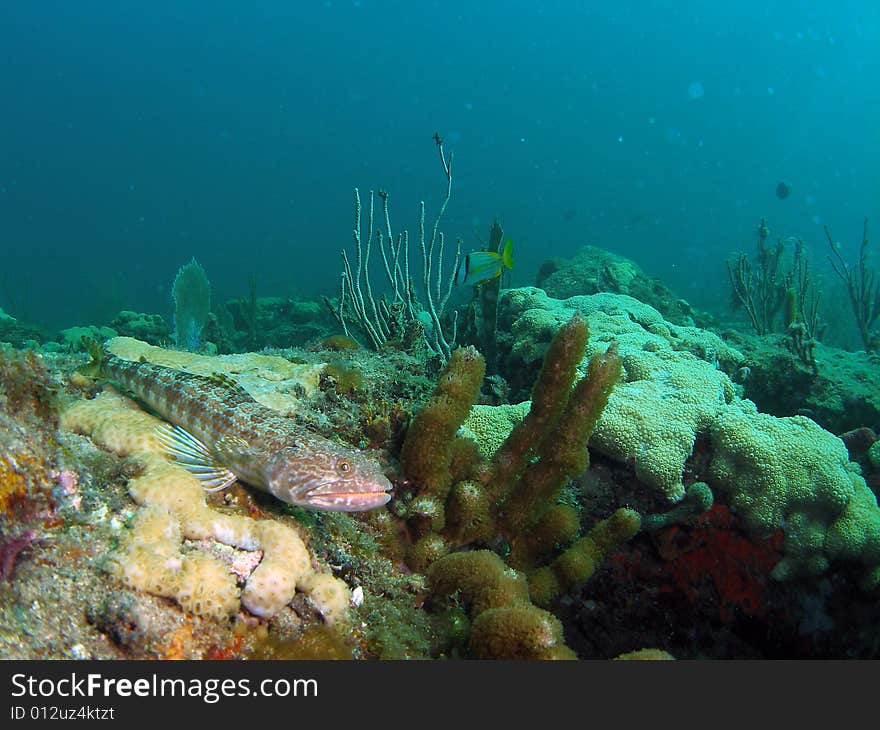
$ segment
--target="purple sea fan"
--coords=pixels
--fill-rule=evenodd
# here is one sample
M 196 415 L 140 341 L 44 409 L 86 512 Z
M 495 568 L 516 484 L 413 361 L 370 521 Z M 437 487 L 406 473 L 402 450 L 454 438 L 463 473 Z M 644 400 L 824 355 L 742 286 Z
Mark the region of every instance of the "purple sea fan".
M 39 540 L 37 533 L 33 530 L 26 530 L 16 536 L 0 540 L 0 582 L 10 580 L 18 559 L 23 551 Z

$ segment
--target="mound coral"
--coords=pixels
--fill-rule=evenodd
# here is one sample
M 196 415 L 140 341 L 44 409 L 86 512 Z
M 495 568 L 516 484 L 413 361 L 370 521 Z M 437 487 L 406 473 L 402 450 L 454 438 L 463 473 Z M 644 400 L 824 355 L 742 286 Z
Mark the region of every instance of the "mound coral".
M 601 294 L 554 301 L 535 288 L 505 292 L 501 307 L 517 338 L 508 358 L 526 370 L 532 368 L 549 334 L 565 326 L 559 323 L 576 311 L 588 317 L 593 334 L 587 346 L 587 354 L 598 354 L 605 343 L 613 340 L 621 352 L 623 380 L 615 387 L 590 440 L 590 447 L 621 463 L 631 465 L 639 480 L 673 503 L 684 498 L 683 472 L 699 437 L 712 445 L 707 473 L 700 475 L 713 491 L 726 493 L 753 531 L 766 535 L 781 527 L 785 531 L 784 556 L 772 573 L 778 579 L 823 572 L 835 558 L 865 565 L 864 585 L 871 586 L 880 581 L 880 509 L 855 464 L 850 463 L 844 442 L 804 416 L 779 418 L 758 412 L 753 402 L 737 397 L 733 383 L 718 367 L 738 364 L 737 353 L 712 334 L 667 323 L 650 307 L 624 296 Z M 498 441 L 497 423 L 483 413 L 464 424 L 481 441 Z M 479 432 L 482 424 L 494 422 L 496 430 L 484 436 Z
M 876 469 L 880 469 L 880 440 L 876 440 L 870 448 L 868 452 L 868 456 L 870 464 Z
M 745 516 L 750 528 L 760 532 L 768 532 L 785 524 L 784 557 L 773 570 L 774 577 L 784 580 L 802 574 L 813 575 L 823 573 L 834 558 L 863 563 L 868 568 L 864 580 L 867 585 L 876 584 L 880 563 L 880 513 L 875 496 L 865 484 L 857 465 L 850 462 L 844 442 L 805 417 L 778 418 L 758 413 L 750 401 L 741 401 L 738 408 L 729 408 L 714 422 L 711 431 L 713 458 L 709 468 L 711 479 L 730 494 L 731 502 Z
M 119 455 L 134 455 L 145 470 L 128 484 L 130 495 L 141 507 L 109 564 L 111 572 L 132 588 L 172 598 L 184 609 L 200 615 L 222 618 L 238 611 L 240 606 L 259 617 L 272 617 L 291 601 L 296 590 L 304 591 L 328 623 L 345 622 L 351 593 L 343 581 L 313 568 L 311 555 L 297 532 L 280 523 L 218 512 L 206 505 L 204 489 L 192 475 L 165 458 L 154 431 L 161 421 L 140 410 L 133 401 L 107 390 L 94 399 L 76 402 L 62 414 L 62 427 L 90 436 L 96 444 Z M 240 595 L 233 573 L 218 560 L 204 553 L 182 553 L 182 538 L 193 540 L 209 539 L 247 551 L 262 551 L 262 559 L 247 579 Z

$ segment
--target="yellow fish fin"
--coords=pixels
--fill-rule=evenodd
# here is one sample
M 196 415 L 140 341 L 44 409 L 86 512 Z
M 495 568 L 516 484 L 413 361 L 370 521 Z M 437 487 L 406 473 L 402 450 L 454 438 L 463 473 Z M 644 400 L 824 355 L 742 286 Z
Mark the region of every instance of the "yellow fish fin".
M 513 245 L 511 239 L 508 238 L 501 254 L 501 259 L 503 266 L 511 270 L 513 267 Z

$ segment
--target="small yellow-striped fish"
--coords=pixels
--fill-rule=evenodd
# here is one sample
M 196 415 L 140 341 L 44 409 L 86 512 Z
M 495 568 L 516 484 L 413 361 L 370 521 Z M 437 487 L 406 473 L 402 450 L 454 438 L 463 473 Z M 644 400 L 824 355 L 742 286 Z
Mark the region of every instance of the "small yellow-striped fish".
M 304 430 L 290 420 L 257 402 L 227 376 L 204 377 L 149 363 L 128 361 L 108 354 L 97 341 L 83 339 L 93 360 L 82 373 L 116 381 L 172 425 L 163 426 L 158 435 L 170 455 L 198 478 L 206 489 L 220 490 L 238 479 L 273 495 L 284 502 L 313 509 L 356 512 L 380 507 L 389 501 L 391 484 L 378 465 L 361 453 Z

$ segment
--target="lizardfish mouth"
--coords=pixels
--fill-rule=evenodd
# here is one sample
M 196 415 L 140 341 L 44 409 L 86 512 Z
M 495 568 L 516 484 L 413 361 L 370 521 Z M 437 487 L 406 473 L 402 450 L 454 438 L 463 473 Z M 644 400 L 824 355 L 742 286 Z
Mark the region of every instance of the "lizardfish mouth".
M 360 492 L 358 487 L 333 483 L 328 483 L 311 488 L 298 496 L 300 503 L 314 509 L 351 512 L 364 511 L 380 507 L 387 503 L 391 498 L 389 491 L 391 487 L 390 483 L 386 486 L 380 485 L 363 488 Z

